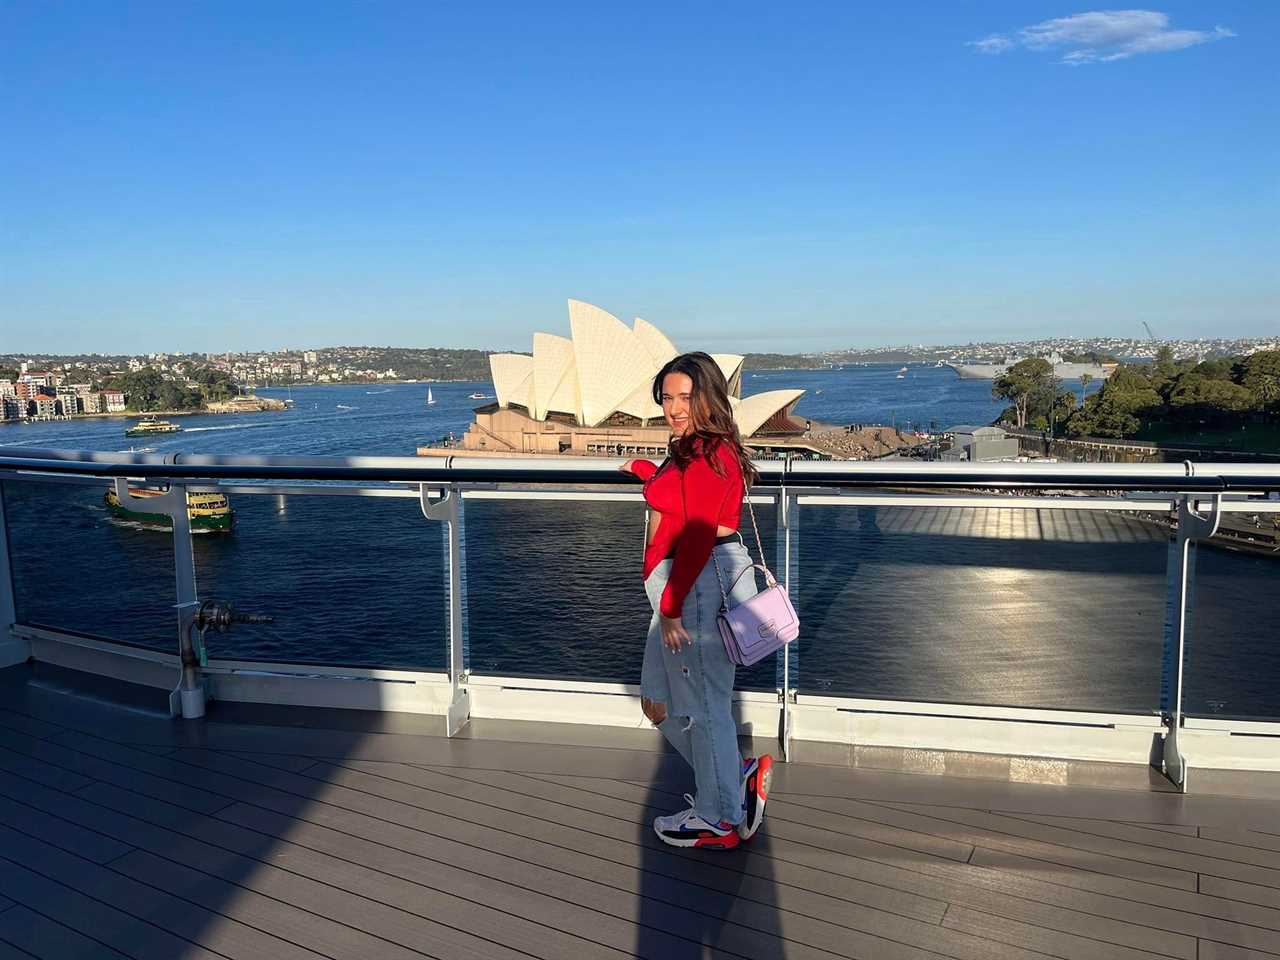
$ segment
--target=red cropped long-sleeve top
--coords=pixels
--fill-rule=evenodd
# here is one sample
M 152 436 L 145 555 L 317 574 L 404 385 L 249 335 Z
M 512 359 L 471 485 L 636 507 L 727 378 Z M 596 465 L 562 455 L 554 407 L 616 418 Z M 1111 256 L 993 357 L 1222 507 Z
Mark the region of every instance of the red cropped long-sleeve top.
M 744 492 L 741 465 L 732 444 L 721 443 L 712 455 L 724 476 L 714 470 L 706 456 L 697 454 L 683 471 L 671 460 L 660 469 L 648 460 L 631 460 L 630 471 L 644 482 L 644 497 L 649 506 L 659 513 L 660 521 L 652 542 L 645 548 L 643 574 L 646 579 L 660 562 L 674 552 L 672 569 L 661 599 L 660 612 L 670 618 L 680 617 L 685 598 L 710 557 L 717 535 L 717 526 L 738 529 Z

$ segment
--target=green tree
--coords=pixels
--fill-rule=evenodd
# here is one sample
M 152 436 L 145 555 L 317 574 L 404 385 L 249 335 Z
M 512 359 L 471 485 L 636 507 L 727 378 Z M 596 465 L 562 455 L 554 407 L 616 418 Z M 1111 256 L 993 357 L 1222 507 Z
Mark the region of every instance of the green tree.
M 1080 403 L 1082 408 L 1084 406 L 1087 394 L 1088 385 L 1095 379 L 1090 373 L 1085 373 L 1080 376 L 1081 388 L 1081 398 Z
M 1280 350 L 1258 351 L 1243 359 L 1240 365 L 1240 384 L 1250 392 L 1256 408 L 1266 410 L 1280 404 Z
M 211 402 L 223 401 L 239 394 L 239 387 L 226 372 L 210 367 L 205 367 L 194 370 L 192 377 L 200 384 L 205 399 Z
M 1044 358 L 1027 358 L 1013 365 L 993 381 L 992 392 L 993 398 L 1012 401 L 1015 427 L 1026 428 L 1030 419 L 1043 418 L 1046 426 L 1053 398 L 1053 366 Z
M 1134 366 L 1120 365 L 1099 391 L 1089 398 L 1080 410 L 1076 411 L 1067 424 L 1067 432 L 1073 436 L 1091 436 L 1120 438 L 1134 436 L 1142 426 L 1144 419 L 1158 415 L 1163 407 L 1163 397 L 1153 386 L 1148 371 Z
M 1255 407 L 1255 397 L 1248 388 L 1227 380 L 1205 378 L 1193 372 L 1180 378 L 1170 395 L 1170 409 L 1186 419 L 1194 419 L 1204 422 L 1219 422 L 1236 419 L 1236 415 Z

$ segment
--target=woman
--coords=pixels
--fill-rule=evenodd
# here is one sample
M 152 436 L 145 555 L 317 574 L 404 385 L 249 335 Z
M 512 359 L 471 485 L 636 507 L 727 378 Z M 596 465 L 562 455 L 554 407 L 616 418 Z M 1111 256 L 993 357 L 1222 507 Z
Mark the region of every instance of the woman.
M 760 826 L 771 778 L 772 757 L 741 758 L 731 706 L 735 667 L 727 655 L 715 621 L 723 593 L 752 562 L 738 531 L 744 493 L 756 474 L 737 432 L 723 374 L 711 356 L 699 352 L 681 355 L 668 362 L 653 379 L 653 396 L 672 431 L 668 457 L 660 467 L 647 460 L 631 460 L 622 469 L 644 481 L 644 496 L 651 510 L 643 567 L 646 591 L 654 610 L 642 667 L 642 710 L 694 770 L 696 797 L 687 795 L 691 808 L 653 821 L 656 834 L 670 845 L 727 849 L 752 836 Z M 730 606 L 750 598 L 757 590 L 754 571 L 738 580 L 729 595 Z

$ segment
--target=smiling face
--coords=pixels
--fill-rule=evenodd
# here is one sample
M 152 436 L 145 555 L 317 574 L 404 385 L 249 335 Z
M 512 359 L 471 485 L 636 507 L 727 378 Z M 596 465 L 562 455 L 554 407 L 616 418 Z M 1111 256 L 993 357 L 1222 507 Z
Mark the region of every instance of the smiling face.
M 670 372 L 663 379 L 661 393 L 661 403 L 664 416 L 675 437 L 681 437 L 692 428 L 691 406 L 693 383 L 689 375 L 677 372 Z

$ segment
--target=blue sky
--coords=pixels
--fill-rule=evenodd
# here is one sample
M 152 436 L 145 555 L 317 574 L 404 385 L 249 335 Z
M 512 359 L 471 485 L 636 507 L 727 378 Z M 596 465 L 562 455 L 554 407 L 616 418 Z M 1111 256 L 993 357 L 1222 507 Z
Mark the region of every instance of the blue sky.
M 355 343 L 527 350 L 535 328 L 567 334 L 567 296 L 657 323 L 680 347 L 791 352 L 854 345 L 1141 333 L 1144 319 L 1163 337 L 1280 333 L 1278 5 L 1269 3 L 1163 4 L 1136 11 L 1042 2 L 636 4 L 0 2 L 0 352 L 263 349 Z

